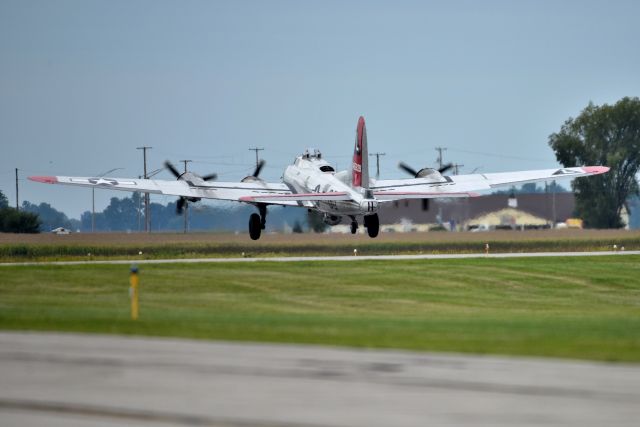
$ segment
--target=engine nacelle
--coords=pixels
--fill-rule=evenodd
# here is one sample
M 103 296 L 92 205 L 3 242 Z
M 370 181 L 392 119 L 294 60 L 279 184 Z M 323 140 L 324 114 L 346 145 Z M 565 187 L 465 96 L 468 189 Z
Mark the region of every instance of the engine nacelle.
M 432 168 L 424 168 L 417 172 L 416 178 L 424 178 L 428 179 L 433 182 L 439 182 L 446 181 L 445 179 L 439 171 Z
M 337 225 L 342 221 L 342 217 L 338 216 L 332 215 L 325 213 L 323 216 L 323 222 L 331 226 Z
M 366 214 L 370 214 L 378 212 L 378 200 L 374 199 L 363 199 L 360 203 L 360 207 L 362 211 L 368 213 Z

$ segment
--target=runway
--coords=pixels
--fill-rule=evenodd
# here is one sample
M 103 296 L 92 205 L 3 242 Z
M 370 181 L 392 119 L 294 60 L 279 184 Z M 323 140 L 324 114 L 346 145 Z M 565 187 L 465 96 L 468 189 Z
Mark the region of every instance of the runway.
M 537 426 L 541 425 L 584 426 L 635 426 L 640 418 L 640 365 L 537 359 L 344 349 L 313 346 L 235 343 L 90 335 L 1 332 L 0 337 L 0 426 L 150 426 L 179 425 L 260 427 L 267 426 Z
M 640 255 L 640 251 L 599 251 L 595 252 L 542 252 L 520 253 L 502 253 L 486 254 L 482 253 L 468 254 L 427 254 L 405 255 L 378 255 L 362 256 L 355 253 L 351 256 L 313 256 L 291 257 L 253 257 L 249 255 L 245 257 L 225 258 L 186 258 L 164 259 L 139 259 L 133 258 L 125 260 L 98 260 L 76 261 L 18 262 L 0 263 L 0 267 L 5 266 L 56 265 L 86 265 L 109 264 L 156 264 L 179 263 L 215 263 L 238 262 L 297 262 L 330 261 L 398 260 L 427 260 L 450 259 L 505 258 L 540 257 L 567 257 L 602 256 Z

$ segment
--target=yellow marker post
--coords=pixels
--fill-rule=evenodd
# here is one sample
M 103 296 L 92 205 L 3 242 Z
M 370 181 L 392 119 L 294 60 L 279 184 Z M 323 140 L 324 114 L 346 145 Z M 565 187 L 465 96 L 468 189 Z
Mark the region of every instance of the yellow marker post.
M 131 269 L 130 278 L 130 287 L 131 309 L 131 320 L 137 320 L 139 311 L 139 304 L 138 300 L 139 292 L 139 283 L 138 268 L 136 265 L 132 265 Z

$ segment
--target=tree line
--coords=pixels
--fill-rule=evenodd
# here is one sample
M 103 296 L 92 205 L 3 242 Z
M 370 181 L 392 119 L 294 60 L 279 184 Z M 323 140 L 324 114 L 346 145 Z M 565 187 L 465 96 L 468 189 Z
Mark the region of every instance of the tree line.
M 91 211 L 83 212 L 79 220 L 70 218 L 64 213 L 47 203 L 35 204 L 24 200 L 19 210 L 9 207 L 7 199 L 0 190 L 0 232 L 48 232 L 60 226 L 73 231 L 90 232 L 94 229 L 92 225 L 93 215 Z M 248 216 L 256 210 L 250 205 L 229 203 L 216 206 L 190 203 L 188 223 L 190 230 L 203 230 L 245 231 Z M 135 232 L 144 230 L 144 206 L 142 202 L 143 196 L 133 192 L 131 196 L 122 198 L 112 197 L 108 206 L 103 210 L 95 213 L 95 232 Z M 150 220 L 151 230 L 180 231 L 184 230 L 184 216 L 176 214 L 176 202 L 165 204 L 151 202 L 150 207 Z M 269 220 L 266 230 L 281 230 L 288 226 L 293 228 L 296 223 L 303 224 L 307 222 L 305 218 L 306 211 L 302 209 L 278 207 L 269 208 Z
M 0 189 L 0 232 L 25 233 L 35 233 L 39 232 L 41 223 L 37 214 L 29 212 L 22 212 L 9 206 L 8 200 L 2 191 Z

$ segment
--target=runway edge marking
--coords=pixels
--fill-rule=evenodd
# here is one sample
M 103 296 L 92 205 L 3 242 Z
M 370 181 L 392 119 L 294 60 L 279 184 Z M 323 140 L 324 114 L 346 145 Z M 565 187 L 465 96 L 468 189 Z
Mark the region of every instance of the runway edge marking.
M 20 262 L 0 263 L 0 267 L 5 266 L 27 266 L 58 265 L 62 266 L 69 265 L 110 265 L 151 264 L 198 263 L 226 263 L 249 262 L 295 262 L 326 261 L 370 261 L 380 260 L 389 261 L 412 260 L 468 259 L 489 258 L 516 258 L 539 257 L 571 257 L 640 255 L 640 251 L 602 251 L 598 252 L 548 252 L 514 253 L 476 254 L 433 254 L 411 255 L 399 255 L 327 256 L 291 257 L 255 257 L 233 258 L 202 258 L 180 259 L 150 259 L 110 260 L 82 261 L 56 261 L 34 262 Z

